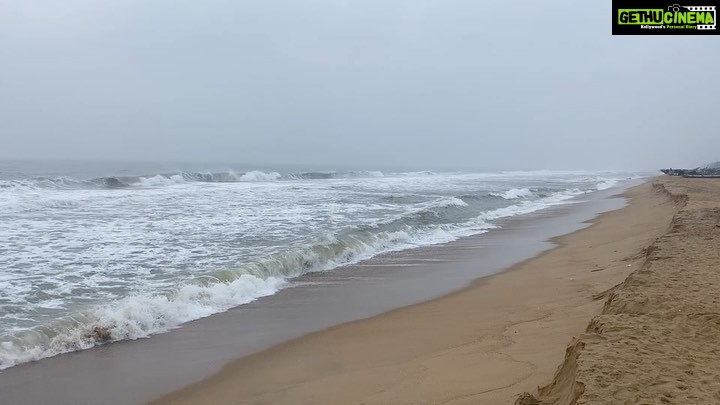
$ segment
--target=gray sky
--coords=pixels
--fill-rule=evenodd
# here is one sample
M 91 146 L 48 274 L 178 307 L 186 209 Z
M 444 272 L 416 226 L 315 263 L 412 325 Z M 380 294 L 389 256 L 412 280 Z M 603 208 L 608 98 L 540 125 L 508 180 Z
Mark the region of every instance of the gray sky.
M 0 0 L 0 157 L 218 161 L 272 164 L 493 168 L 628 169 L 687 166 L 720 159 L 720 134 L 718 130 L 720 45 L 716 37 L 611 36 L 610 5 L 603 2 L 550 1 L 482 2 L 475 0 L 304 0 L 190 0 Z

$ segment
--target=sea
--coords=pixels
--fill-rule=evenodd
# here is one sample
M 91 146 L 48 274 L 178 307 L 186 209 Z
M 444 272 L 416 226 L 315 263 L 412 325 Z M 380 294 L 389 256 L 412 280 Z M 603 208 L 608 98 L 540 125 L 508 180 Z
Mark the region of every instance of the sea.
M 645 174 L 616 171 L 430 171 L 269 168 L 255 169 L 237 165 L 130 162 L 39 161 L 0 161 L 0 370 L 31 361 L 113 342 L 145 338 L 180 327 L 185 323 L 235 308 L 294 286 L 298 277 L 316 272 L 331 272 L 382 254 L 439 244 L 499 229 L 505 219 L 525 215 L 559 205 L 571 204 L 577 196 L 607 189 Z

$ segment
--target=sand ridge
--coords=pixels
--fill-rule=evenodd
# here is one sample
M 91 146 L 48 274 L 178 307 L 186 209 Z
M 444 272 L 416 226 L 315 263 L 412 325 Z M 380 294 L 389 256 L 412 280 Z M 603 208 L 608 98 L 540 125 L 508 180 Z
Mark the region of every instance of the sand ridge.
M 601 314 L 591 321 L 584 334 L 570 344 L 564 361 L 550 384 L 540 389 L 536 396 L 524 395 L 516 404 L 720 404 L 720 235 L 720 179 L 688 179 L 667 177 L 656 180 L 653 185 L 656 191 L 665 193 L 683 207 L 674 217 L 669 231 L 643 251 L 643 264 L 609 295 Z
M 601 215 L 592 226 L 555 240 L 560 246 L 505 272 L 479 280 L 467 288 L 441 298 L 314 333 L 231 363 L 216 375 L 158 400 L 158 404 L 487 404 L 512 403 L 520 392 L 529 391 L 550 380 L 563 358 L 567 341 L 583 333 L 589 319 L 601 312 L 604 299 L 612 288 L 623 281 L 632 270 L 644 261 L 641 251 L 667 230 L 678 203 L 646 183 L 626 192 L 631 201 L 628 207 Z

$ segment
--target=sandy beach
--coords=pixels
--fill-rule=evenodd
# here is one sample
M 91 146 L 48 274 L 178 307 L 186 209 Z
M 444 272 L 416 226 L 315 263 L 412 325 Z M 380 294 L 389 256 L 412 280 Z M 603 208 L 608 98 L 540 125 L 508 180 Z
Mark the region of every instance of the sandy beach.
M 494 404 L 514 402 L 522 392 L 537 392 L 537 387 L 547 385 L 564 359 L 567 345 L 575 338 L 583 336 L 589 321 L 602 312 L 608 296 L 620 294 L 612 291 L 635 270 L 647 265 L 647 248 L 670 230 L 672 218 L 684 205 L 684 198 L 672 197 L 663 187 L 648 182 L 627 191 L 629 206 L 601 215 L 590 227 L 556 239 L 558 247 L 499 274 L 481 279 L 460 291 L 435 300 L 392 311 L 375 317 L 342 325 L 306 336 L 230 363 L 219 374 L 160 399 L 155 403 L 194 403 L 302 404 L 319 403 L 395 404 Z M 681 187 L 683 180 L 670 179 L 671 185 Z
M 585 332 L 569 345 L 566 356 L 552 382 L 540 389 L 536 397 L 525 396 L 519 404 L 711 404 L 720 403 L 720 369 L 717 362 L 719 351 L 717 344 L 720 334 L 720 253 L 717 246 L 720 233 L 720 179 L 686 179 L 667 176 L 655 184 L 656 189 L 668 193 L 681 209 L 673 219 L 670 230 L 639 254 L 643 264 L 610 294 L 600 315 L 592 319 Z

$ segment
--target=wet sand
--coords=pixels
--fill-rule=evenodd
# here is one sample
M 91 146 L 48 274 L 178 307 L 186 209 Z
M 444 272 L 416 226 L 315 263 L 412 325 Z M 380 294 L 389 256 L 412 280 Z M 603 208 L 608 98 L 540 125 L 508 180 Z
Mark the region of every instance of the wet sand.
M 678 203 L 663 192 L 646 183 L 625 192 L 631 203 L 623 209 L 603 214 L 590 227 L 556 239 L 558 247 L 501 273 L 478 280 L 465 289 L 431 301 L 391 311 L 375 317 L 345 324 L 305 336 L 235 361 L 214 376 L 159 399 L 156 404 L 307 404 L 330 403 L 357 404 L 492 404 L 513 403 L 520 393 L 548 383 L 564 357 L 566 347 L 573 337 L 582 334 L 590 319 L 599 314 L 610 291 L 645 261 L 644 248 L 668 231 L 673 214 L 679 209 Z
M 686 179 L 674 177 L 663 177 L 655 184 L 657 192 L 667 193 L 682 209 L 674 216 L 670 230 L 635 257 L 642 262 L 631 275 L 608 296 L 601 314 L 592 320 L 583 334 L 571 342 L 564 360 L 552 381 L 537 392 L 531 391 L 536 397 L 526 395 L 518 404 L 713 404 L 720 402 L 720 292 L 720 179 Z
M 178 329 L 146 339 L 120 342 L 20 365 L 0 372 L 0 393 L 4 402 L 15 404 L 53 403 L 58 404 L 134 404 L 146 402 L 213 375 L 229 362 L 326 328 L 429 300 L 465 287 L 474 280 L 500 271 L 553 247 L 550 238 L 569 233 L 587 226 L 585 222 L 604 212 L 623 207 L 625 200 L 612 197 L 627 186 L 588 194 L 572 200 L 570 204 L 557 206 L 532 214 L 502 221 L 502 229 L 444 244 L 383 255 L 368 261 L 327 272 L 310 274 L 295 280 L 293 287 L 229 311 L 186 324 Z

